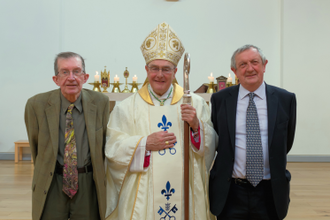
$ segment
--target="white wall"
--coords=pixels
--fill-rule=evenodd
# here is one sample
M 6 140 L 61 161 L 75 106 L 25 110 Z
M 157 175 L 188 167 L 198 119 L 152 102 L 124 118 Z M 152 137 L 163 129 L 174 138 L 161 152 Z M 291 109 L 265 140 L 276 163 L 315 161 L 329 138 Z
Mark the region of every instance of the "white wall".
M 24 109 L 27 99 L 35 94 L 56 88 L 51 80 L 51 77 L 53 73 L 52 68 L 54 56 L 60 49 L 59 41 L 60 37 L 59 27 L 60 23 L 59 13 L 60 9 L 60 5 L 54 1 L 30 0 L 32 1 L 14 0 L 0 0 L 0 72 L 1 76 L 0 97 L 1 102 L 0 113 L 0 153 L 14 152 L 14 141 L 27 138 L 24 121 Z
M 328 83 L 330 80 L 329 64 L 330 52 L 330 1 L 322 0 L 311 0 L 307 1 L 295 0 L 284 0 L 283 27 L 283 87 L 296 93 L 298 106 L 297 113 L 297 128 L 295 144 L 291 154 L 314 155 L 330 155 L 330 104 L 329 99 L 330 91 Z
M 14 141 L 27 138 L 24 122 L 24 107 L 27 99 L 35 94 L 57 88 L 51 78 L 53 74 L 53 60 L 56 54 L 63 51 L 74 51 L 86 58 L 86 70 L 92 76 L 88 82 L 92 82 L 95 71 L 102 71 L 106 65 L 112 78 L 117 73 L 124 83 L 123 73 L 126 66 L 130 72 L 130 77 L 136 74 L 141 82 L 145 80 L 144 60 L 139 48 L 146 36 L 160 23 L 164 21 L 170 24 L 176 32 L 191 56 L 191 90 L 195 90 L 203 83 L 208 82 L 207 77 L 212 71 L 215 77 L 222 75 L 227 76 L 230 71 L 230 58 L 234 50 L 245 44 L 255 44 L 261 48 L 269 61 L 265 76 L 266 83 L 283 87 L 297 94 L 298 102 L 298 124 L 296 141 L 292 153 L 297 154 L 330 154 L 328 147 L 329 143 L 326 139 L 329 128 L 322 126 L 329 116 L 320 117 L 330 106 L 323 101 L 324 111 L 316 107 L 323 99 L 320 90 L 327 90 L 318 84 L 325 82 L 325 70 L 320 70 L 325 64 L 326 50 L 320 50 L 321 54 L 315 52 L 324 46 L 329 47 L 329 28 L 328 23 L 330 16 L 325 13 L 330 7 L 330 2 L 319 0 L 287 0 L 283 2 L 279 0 L 233 0 L 229 1 L 211 0 L 181 0 L 177 1 L 153 0 L 136 1 L 128 0 L 113 1 L 64 0 L 52 1 L 30 0 L 0 0 L 0 71 L 2 82 L 0 89 L 0 98 L 2 102 L 0 110 L 0 153 L 14 152 Z M 178 83 L 182 84 L 182 68 L 183 64 L 181 60 L 177 74 Z M 304 50 L 298 41 L 312 41 L 313 43 Z M 323 11 L 320 18 L 313 13 L 312 7 Z M 311 76 L 319 78 L 323 74 L 322 80 L 309 84 Z M 314 143 L 313 149 L 309 146 L 312 139 Z M 311 103 L 305 95 L 314 99 Z M 87 83 L 84 88 L 93 88 Z M 301 23 L 309 27 L 305 29 Z M 313 118 L 311 112 L 316 111 Z M 316 42 L 318 47 L 312 47 Z M 325 36 L 319 37 L 320 32 Z M 303 81 L 307 84 L 299 83 Z

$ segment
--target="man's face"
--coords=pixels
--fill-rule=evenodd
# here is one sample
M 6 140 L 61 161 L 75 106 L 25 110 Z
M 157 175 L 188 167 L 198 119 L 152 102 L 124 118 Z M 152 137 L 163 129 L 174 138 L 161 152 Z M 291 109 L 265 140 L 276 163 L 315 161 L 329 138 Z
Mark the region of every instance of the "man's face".
M 57 62 L 58 69 L 59 73 L 57 76 L 53 76 L 53 81 L 59 86 L 64 97 L 70 101 L 70 102 L 74 102 L 79 96 L 83 85 L 88 79 L 90 75 L 83 73 L 82 63 L 79 57 L 71 57 L 66 59 L 62 58 L 59 58 Z M 67 75 L 63 74 L 65 73 L 69 73 Z
M 168 90 L 172 82 L 172 81 L 175 77 L 176 71 L 177 73 L 177 68 L 174 68 L 174 64 L 166 60 L 154 60 L 149 63 L 149 64 L 145 66 L 145 70 L 146 69 L 149 82 L 152 88 L 155 93 L 161 96 L 162 95 Z
M 249 49 L 244 51 L 236 55 L 235 59 L 236 61 L 236 67 L 237 69 L 232 68 L 232 70 L 235 74 L 239 80 L 240 84 L 245 88 L 251 92 L 255 91 L 262 83 L 263 81 L 263 76 L 265 71 L 266 65 L 268 62 L 266 59 L 265 64 L 262 64 L 262 60 L 258 52 L 255 48 L 251 48 Z

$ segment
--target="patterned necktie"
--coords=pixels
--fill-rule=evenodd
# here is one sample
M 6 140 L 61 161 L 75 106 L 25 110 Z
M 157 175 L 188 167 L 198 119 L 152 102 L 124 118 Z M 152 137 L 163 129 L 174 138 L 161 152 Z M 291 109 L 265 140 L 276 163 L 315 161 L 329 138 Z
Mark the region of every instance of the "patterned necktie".
M 63 177 L 63 186 L 62 190 L 72 199 L 75 194 L 77 193 L 78 189 L 78 179 L 77 160 L 77 156 L 76 143 L 73 124 L 72 111 L 74 107 L 74 104 L 71 104 L 68 108 L 66 115 L 66 119 L 65 140 L 64 158 Z
M 255 103 L 253 99 L 255 95 L 254 93 L 249 93 L 249 104 L 247 109 L 246 118 L 246 176 L 248 181 L 255 187 L 257 186 L 259 182 L 263 179 L 263 152 L 262 148 L 260 130 L 257 111 Z

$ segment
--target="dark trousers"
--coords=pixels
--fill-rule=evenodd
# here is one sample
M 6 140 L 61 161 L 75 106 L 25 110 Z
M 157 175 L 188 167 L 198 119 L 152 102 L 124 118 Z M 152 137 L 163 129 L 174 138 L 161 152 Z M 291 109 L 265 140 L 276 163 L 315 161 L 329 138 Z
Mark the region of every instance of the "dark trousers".
M 44 207 L 43 213 L 41 219 L 44 220 L 68 220 L 70 217 L 70 220 L 100 220 L 98 205 L 96 190 L 95 184 L 93 178 L 93 172 L 86 173 L 78 173 L 78 191 L 71 200 L 62 190 L 63 179 L 62 175 L 55 173 L 48 193 Z
M 264 180 L 259 183 L 256 187 L 254 187 L 244 179 L 243 182 L 235 181 L 235 179 L 232 179 L 229 193 L 227 199 L 226 204 L 222 212 L 217 218 L 219 220 L 278 220 L 274 203 L 270 180 Z

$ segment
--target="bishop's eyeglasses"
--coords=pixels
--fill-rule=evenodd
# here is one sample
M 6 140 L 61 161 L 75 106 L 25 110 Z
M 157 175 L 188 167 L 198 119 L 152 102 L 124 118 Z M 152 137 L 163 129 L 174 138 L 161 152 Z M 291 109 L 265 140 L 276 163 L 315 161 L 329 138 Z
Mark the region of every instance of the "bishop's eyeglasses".
M 162 73 L 164 74 L 168 74 L 172 73 L 172 72 L 175 68 L 166 67 L 160 68 L 157 66 L 152 66 L 150 67 L 148 66 L 149 71 L 152 73 L 157 73 L 161 70 Z

